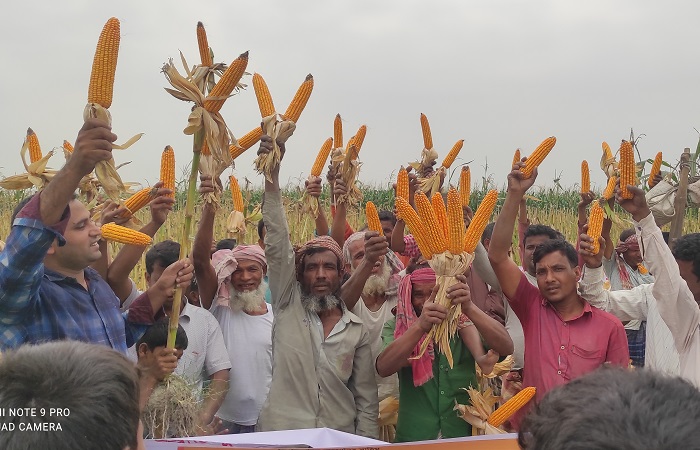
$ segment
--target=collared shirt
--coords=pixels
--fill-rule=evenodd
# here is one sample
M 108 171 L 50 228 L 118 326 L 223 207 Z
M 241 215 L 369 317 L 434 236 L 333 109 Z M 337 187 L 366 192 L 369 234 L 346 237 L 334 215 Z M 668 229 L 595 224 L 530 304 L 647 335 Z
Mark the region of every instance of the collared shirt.
M 645 367 L 664 372 L 673 375 L 679 375 L 679 358 L 671 332 L 659 313 L 657 302 L 653 295 L 653 284 L 642 284 L 630 290 L 624 290 L 610 291 L 603 289 L 604 272 L 602 267 L 592 269 L 584 266 L 582 279 L 579 283 L 579 292 L 582 297 L 596 307 L 611 313 L 623 321 L 632 320 L 647 321 L 646 336 L 646 350 Z
M 454 367 L 450 369 L 446 356 L 437 350 L 433 362 L 433 377 L 421 386 L 415 387 L 413 379 L 412 368 L 408 366 L 402 368 L 398 371 L 400 390 L 400 396 L 396 437 L 395 442 L 407 442 L 445 438 L 471 436 L 471 426 L 454 411 L 455 402 L 470 405 L 469 395 L 463 388 L 478 387 L 475 369 L 475 360 L 460 338 L 457 336 L 449 341 L 454 360 Z M 394 341 L 395 323 L 397 319 L 393 318 L 385 324 L 382 334 L 384 348 Z
M 582 299 L 583 309 L 581 315 L 565 321 L 548 301 L 544 299 L 538 288 L 533 286 L 523 274 L 514 297 L 508 301 L 522 323 L 525 340 L 525 365 L 523 386 L 533 386 L 537 388 L 536 401 L 540 401 L 548 391 L 555 387 L 594 370 L 606 362 L 624 367 L 628 367 L 629 359 L 626 335 L 620 320 L 608 313 L 592 307 Z
M 341 301 L 342 318 L 326 339 L 318 316 L 307 311 L 302 305 L 300 284 L 296 279 L 295 259 L 282 204 L 281 194 L 266 192 L 263 204 L 263 215 L 267 230 L 265 245 L 274 317 L 273 332 L 273 373 L 269 394 L 259 417 L 258 430 L 263 431 L 325 427 L 374 438 L 378 437 L 378 401 L 369 333 L 358 318 L 347 310 Z
M 655 277 L 655 282 L 652 286 L 653 297 L 657 300 L 659 314 L 668 327 L 674 339 L 680 358 L 680 375 L 700 388 L 700 310 L 694 296 L 681 276 L 678 265 L 663 238 L 661 231 L 654 221 L 653 214 L 649 215 L 634 225 L 642 247 L 644 260 Z
M 105 281 L 91 268 L 85 268 L 85 277 L 88 287 L 87 291 L 75 278 L 65 276 L 45 268 L 43 260 L 54 239 L 64 242 L 63 233 L 70 215 L 68 207 L 58 224 L 51 228 L 46 226 L 40 221 L 39 204 L 40 195 L 36 195 L 23 209 L 15 220 L 4 250 L 0 254 L 0 349 L 15 348 L 25 343 L 39 343 L 48 341 L 70 339 L 109 346 L 122 353 L 140 337 L 149 325 L 153 323 L 153 314 L 146 294 L 135 302 L 130 311 L 123 313 L 119 312 L 119 300 Z

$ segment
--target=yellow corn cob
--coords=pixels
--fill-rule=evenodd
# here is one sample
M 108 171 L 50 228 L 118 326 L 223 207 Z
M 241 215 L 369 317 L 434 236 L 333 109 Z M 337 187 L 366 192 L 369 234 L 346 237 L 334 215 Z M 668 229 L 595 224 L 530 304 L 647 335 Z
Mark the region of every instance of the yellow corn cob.
M 400 197 L 409 200 L 409 182 L 408 173 L 404 167 L 402 166 L 399 171 L 397 175 L 396 190 L 396 197 Z
M 382 235 L 383 231 L 376 206 L 372 201 L 367 201 L 365 207 L 366 218 L 369 231 L 375 231 Z
M 422 256 L 426 259 L 431 259 L 433 255 L 429 241 L 428 231 L 416 212 L 410 205 L 407 200 L 401 197 L 397 197 L 395 200 L 395 206 L 398 214 L 408 226 L 410 231 L 415 239 Z
M 444 159 L 442 163 L 442 167 L 446 168 L 450 168 L 450 167 L 455 160 L 458 154 L 461 150 L 463 146 L 464 140 L 458 140 L 454 145 L 448 154 Z
M 351 139 L 352 143 L 356 148 L 358 154 L 360 150 L 364 141 L 366 134 L 366 125 L 361 125 L 358 130 L 355 136 Z
M 235 176 L 231 175 L 229 178 L 231 194 L 232 194 L 233 210 L 243 213 L 244 211 L 244 204 L 242 195 L 239 184 Z
M 211 113 L 218 112 L 239 82 L 245 72 L 248 61 L 248 52 L 246 51 L 232 62 L 210 92 L 204 102 L 204 108 Z
M 607 186 L 606 187 L 602 195 L 603 199 L 608 200 L 614 196 L 614 192 L 615 186 L 617 182 L 617 177 L 613 176 L 611 176 L 608 180 Z
M 461 201 L 463 207 L 469 206 L 470 200 L 471 189 L 471 185 L 470 168 L 467 166 L 463 166 L 460 175 L 459 186 L 459 190 Z
M 337 114 L 334 121 L 334 139 L 333 148 L 343 148 L 343 137 L 342 122 L 340 114 Z
M 232 159 L 234 160 L 243 153 L 258 142 L 262 135 L 262 129 L 259 127 L 257 127 L 252 130 L 242 137 L 238 139 L 238 146 L 234 145 L 230 145 L 229 151 Z
M 124 206 L 128 209 L 131 215 L 132 215 L 145 206 L 155 197 L 156 189 L 152 188 L 144 188 L 131 196 L 124 202 Z
M 629 199 L 633 197 L 633 193 L 627 189 L 627 185 L 631 185 L 636 186 L 636 169 L 633 148 L 631 142 L 623 140 L 619 150 L 620 156 L 619 169 L 620 191 L 622 199 Z
M 201 21 L 197 23 L 196 33 L 201 61 L 203 66 L 211 67 L 213 63 L 211 52 L 208 43 L 207 35 L 204 27 Z
M 117 62 L 120 39 L 120 23 L 117 18 L 111 17 L 104 26 L 99 38 L 94 56 L 88 92 L 88 103 L 96 103 L 107 109 L 111 106 L 113 94 L 113 88 Z
M 589 217 L 587 234 L 593 239 L 593 248 L 592 253 L 597 254 L 600 248 L 599 238 L 600 238 L 602 232 L 603 220 L 603 209 L 598 202 L 594 202 L 591 208 Z
M 431 197 L 431 203 L 436 216 L 438 222 L 441 228 L 442 232 L 445 237 L 449 239 L 449 230 L 446 207 L 440 192 L 435 192 Z
M 606 161 L 614 157 L 611 150 L 607 142 L 602 142 L 602 147 L 604 158 Z
M 266 83 L 262 76 L 255 72 L 252 79 L 255 93 L 261 115 L 263 118 L 271 115 L 275 113 L 275 109 L 271 95 Z
M 108 223 L 101 226 L 102 236 L 104 239 L 124 244 L 128 244 L 142 246 L 150 245 L 152 241 L 151 237 L 138 231 L 112 223 Z
M 464 234 L 464 221 L 461 201 L 459 193 L 453 188 L 448 191 L 447 202 L 448 200 L 447 209 L 448 232 L 449 242 L 448 249 L 451 253 L 456 254 L 463 252 Z
M 526 387 L 507 401 L 491 414 L 487 420 L 489 424 L 495 427 L 499 427 L 515 413 L 532 399 L 536 393 L 536 387 Z
M 172 194 L 168 197 L 175 198 L 175 159 L 174 152 L 171 146 L 167 145 L 164 150 L 161 157 L 160 176 L 160 180 L 163 184 L 163 188 L 172 190 Z
M 525 178 L 531 178 L 534 168 L 538 166 L 543 162 L 547 155 L 552 149 L 556 143 L 556 138 L 552 136 L 544 140 L 527 159 L 525 163 L 525 167 L 521 168 L 521 170 Z
M 513 157 L 512 166 L 513 166 L 517 165 L 515 164 L 521 161 L 521 154 L 520 149 L 516 149 L 516 150 Z
M 584 194 L 590 192 L 590 172 L 588 164 L 586 160 L 583 160 L 581 164 L 581 188 L 580 192 Z
M 649 273 L 648 269 L 641 263 L 639 263 L 637 267 L 637 268 L 640 273 L 641 274 L 645 275 Z
M 297 123 L 309 99 L 313 89 L 314 84 L 313 75 L 308 74 L 296 93 L 292 101 L 283 115 L 285 119 Z
M 428 120 L 425 115 L 421 113 L 420 120 L 425 149 L 433 149 L 433 144 L 431 132 Z
M 311 175 L 315 177 L 319 177 L 320 176 L 326 161 L 327 160 L 333 145 L 333 138 L 328 138 L 324 143 L 318 153 L 315 161 L 312 167 L 311 171 Z
M 658 152 L 655 157 L 647 182 L 649 187 L 653 187 L 654 183 L 653 184 L 653 179 L 660 173 L 661 163 L 662 165 L 663 157 L 662 152 Z
M 63 142 L 63 149 L 69 153 L 72 153 L 74 149 L 73 145 L 69 142 L 69 141 L 65 140 Z
M 419 191 L 416 194 L 414 199 L 417 211 L 420 218 L 426 229 L 430 247 L 433 254 L 437 254 L 445 252 L 448 246 L 447 239 L 439 222 L 430 201 L 424 193 Z
M 495 207 L 498 197 L 498 190 L 490 190 L 483 199 L 479 205 L 464 235 L 464 240 L 463 249 L 468 253 L 474 253 L 479 241 Z
M 36 134 L 31 128 L 28 128 L 26 137 L 28 145 L 29 152 L 30 158 L 31 163 L 38 161 L 43 157 L 38 138 Z

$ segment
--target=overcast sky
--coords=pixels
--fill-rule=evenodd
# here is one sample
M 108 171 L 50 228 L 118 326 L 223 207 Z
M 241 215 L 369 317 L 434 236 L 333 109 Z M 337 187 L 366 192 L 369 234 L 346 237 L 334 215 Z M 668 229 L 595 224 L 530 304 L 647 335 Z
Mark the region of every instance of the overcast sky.
M 179 177 L 191 158 L 191 137 L 182 134 L 190 107 L 162 90 L 168 85 L 160 70 L 163 63 L 181 50 L 192 65 L 198 60 L 195 30 L 198 19 L 204 23 L 217 60 L 229 63 L 242 52 L 250 50 L 248 71 L 264 75 L 278 109 L 283 110 L 308 72 L 314 74 L 315 89 L 290 141 L 281 176 L 285 181 L 306 178 L 319 147 L 332 133 L 335 113 L 342 114 L 346 140 L 364 123 L 369 130 L 360 156 L 362 182 L 387 185 L 401 163 L 418 158 L 422 147 L 419 113 L 426 113 L 441 160 L 457 139 L 466 139 L 458 164 L 471 161 L 473 181 L 487 172 L 502 186 L 515 148 L 527 155 L 547 136 L 556 135 L 558 143 L 540 169 L 538 184 L 547 185 L 561 172 L 563 185 L 578 183 L 580 160 L 589 159 L 594 185 L 605 182 L 598 164 L 604 139 L 615 150 L 633 127 L 636 134 L 646 134 L 639 145 L 643 157 L 650 158 L 662 150 L 666 160 L 676 161 L 683 148 L 697 145 L 699 77 L 700 5 L 697 1 L 503 1 L 373 0 L 333 1 L 149 1 L 28 0 L 4 4 L 0 30 L 0 60 L 4 63 L 0 95 L 1 173 L 5 176 L 24 171 L 18 154 L 28 126 L 36 130 L 44 152 L 61 145 L 64 138 L 73 142 L 80 126 L 95 45 L 103 25 L 111 15 L 120 18 L 122 36 L 113 103 L 113 129 L 122 141 L 139 131 L 146 134 L 136 145 L 115 155 L 117 163 L 134 161 L 120 170 L 123 180 L 151 184 L 157 181 L 161 150 L 169 143 L 175 150 Z M 221 112 L 235 135 L 240 137 L 261 121 L 252 87 L 227 101 Z M 256 146 L 237 160 L 235 174 L 261 184 L 261 177 L 251 168 Z M 58 152 L 48 164 L 58 169 L 65 160 Z

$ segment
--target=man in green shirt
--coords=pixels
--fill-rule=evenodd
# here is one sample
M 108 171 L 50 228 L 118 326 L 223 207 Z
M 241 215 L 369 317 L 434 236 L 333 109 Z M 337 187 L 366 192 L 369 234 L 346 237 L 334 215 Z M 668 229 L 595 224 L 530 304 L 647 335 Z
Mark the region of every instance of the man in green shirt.
M 418 350 L 427 333 L 433 325 L 441 323 L 447 316 L 447 308 L 434 302 L 437 291 L 435 272 L 431 269 L 420 269 L 407 275 L 400 284 L 396 318 L 385 324 L 382 336 L 386 347 L 376 360 L 377 373 L 383 377 L 398 372 L 400 396 L 396 442 L 402 442 L 467 436 L 471 434 L 471 426 L 454 412 L 455 401 L 465 405 L 469 401 L 467 393 L 461 388 L 476 387 L 475 359 L 482 367 L 493 366 L 500 354 L 507 355 L 513 352 L 513 343 L 504 326 L 472 304 L 465 276 L 457 276 L 458 283 L 448 288 L 448 296 L 455 305 L 460 305 L 462 312 L 457 334 L 450 342 L 454 363 L 451 369 L 445 355 L 434 351 L 431 344 L 421 358 L 411 359 L 419 354 Z M 486 354 L 480 342 L 477 349 L 474 340 L 474 326 L 491 350 Z

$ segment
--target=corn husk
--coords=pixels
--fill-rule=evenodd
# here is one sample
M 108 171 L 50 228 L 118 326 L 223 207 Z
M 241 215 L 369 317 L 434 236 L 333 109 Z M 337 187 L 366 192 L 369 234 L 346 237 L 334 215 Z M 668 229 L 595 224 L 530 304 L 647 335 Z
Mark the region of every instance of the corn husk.
M 380 440 L 391 443 L 395 441 L 396 427 L 398 420 L 399 401 L 396 397 L 390 396 L 379 402 L 379 413 L 378 424 L 380 431 Z
M 491 373 L 489 374 L 483 374 L 479 365 L 476 366 L 476 374 L 479 379 L 484 378 L 491 379 L 499 377 L 511 371 L 514 364 L 514 360 L 512 355 L 508 355 L 504 360 L 496 363 Z
M 117 171 L 116 165 L 113 157 L 106 161 L 101 161 L 96 164 L 94 172 L 97 179 L 106 195 L 115 202 L 119 202 L 119 197 L 126 189 Z M 84 120 L 95 118 L 99 119 L 107 123 L 111 126 L 112 122 L 112 117 L 108 110 L 100 105 L 95 103 L 88 103 L 85 108 L 83 114 Z M 123 150 L 128 148 L 140 139 L 143 133 L 139 133 L 128 140 L 123 144 L 113 144 L 111 149 Z
M 58 171 L 47 168 L 48 161 L 55 152 L 52 150 L 33 163 L 27 164 L 27 154 L 29 151 L 29 144 L 26 138 L 20 152 L 20 156 L 26 172 L 22 174 L 7 177 L 0 181 L 0 187 L 11 190 L 29 189 L 33 187 L 41 190 L 53 177 Z
M 613 155 L 611 158 L 606 158 L 604 153 L 600 161 L 600 166 L 603 171 L 609 179 L 610 176 L 616 176 L 618 172 L 618 163 Z
M 409 163 L 417 173 L 418 177 L 418 189 L 426 194 L 429 198 L 436 192 L 440 191 L 441 177 L 445 170 L 442 166 L 436 170 L 432 170 L 437 162 L 438 154 L 434 148 L 428 149 L 424 148 L 421 153 L 421 160 L 419 161 Z
M 461 311 L 459 305 L 452 305 L 451 301 L 447 296 L 447 289 L 458 282 L 456 276 L 465 273 L 474 259 L 474 254 L 463 252 L 455 255 L 447 251 L 433 256 L 427 261 L 436 274 L 436 283 L 440 285 L 434 302 L 448 308 L 447 318 L 439 324 L 433 325 L 426 338 L 421 346 L 419 355 L 415 359 L 422 357 L 430 342 L 435 342 L 439 351 L 445 355 L 451 369 L 453 366 L 453 358 L 450 346 L 450 341 L 457 331 L 458 322 Z
M 454 410 L 458 412 L 459 417 L 469 423 L 472 427 L 472 435 L 493 434 L 505 434 L 505 431 L 491 425 L 487 422 L 488 418 L 494 411 L 499 398 L 493 395 L 491 390 L 487 389 L 483 394 L 476 390 L 470 387 L 465 389 L 469 394 L 471 405 L 462 405 L 455 402 Z
M 351 144 L 347 151 L 343 153 L 337 153 L 332 158 L 332 163 L 338 163 L 338 171 L 340 178 L 344 181 L 348 191 L 336 198 L 336 203 L 343 203 L 347 205 L 356 205 L 364 198 L 362 193 L 355 183 L 358 176 L 360 168 L 362 164 L 358 159 L 359 152 L 355 146 Z
M 296 127 L 294 122 L 287 120 L 282 120 L 280 115 L 273 114 L 262 119 L 262 124 L 263 132 L 272 139 L 273 145 L 273 151 L 267 154 L 260 155 L 253 161 L 257 172 L 264 175 L 267 181 L 271 182 L 272 178 L 271 173 L 273 168 L 277 166 L 281 160 L 281 153 L 278 142 L 282 143 L 286 142 L 288 138 L 292 136 Z
M 0 252 L 4 250 L 5 246 L 6 245 L 4 241 L 0 240 Z
M 196 65 L 194 70 L 189 70 L 183 55 L 182 60 L 188 77 L 183 77 L 176 68 L 172 59 L 163 66 L 162 70 L 173 89 L 166 88 L 165 90 L 176 98 L 185 101 L 193 102 L 194 106 L 188 118 L 188 123 L 183 132 L 187 135 L 192 135 L 201 130 L 204 134 L 204 138 L 209 150 L 209 155 L 200 154 L 199 167 L 199 172 L 217 179 L 232 163 L 229 147 L 231 145 L 237 145 L 237 141 L 228 128 L 223 118 L 219 112 L 209 112 L 204 108 L 205 96 L 197 82 L 201 85 L 201 78 L 196 78 L 194 74 L 198 74 Z M 206 194 L 204 198 L 205 202 L 214 204 L 218 209 L 221 192 L 217 185 L 214 192 Z

